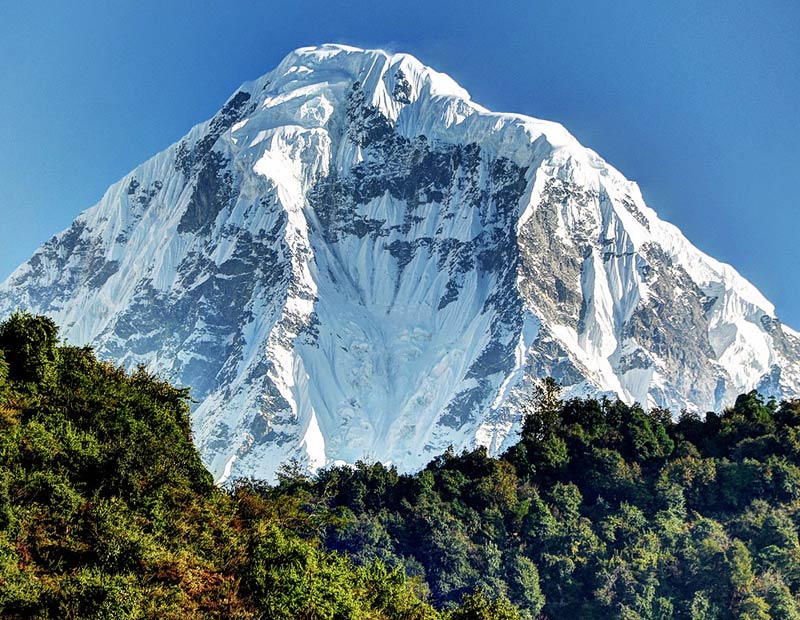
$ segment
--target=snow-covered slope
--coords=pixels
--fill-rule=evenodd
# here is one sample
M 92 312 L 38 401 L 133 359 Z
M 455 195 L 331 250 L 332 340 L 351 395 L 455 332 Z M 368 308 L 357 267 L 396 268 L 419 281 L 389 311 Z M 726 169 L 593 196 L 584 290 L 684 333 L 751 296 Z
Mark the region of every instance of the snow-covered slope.
M 800 387 L 800 338 L 778 322 L 772 305 L 735 271 L 700 252 L 645 204 L 637 187 L 555 123 L 485 110 L 452 80 L 407 55 L 330 45 L 293 51 L 274 71 L 239 88 L 217 115 L 110 187 L 101 200 L 34 254 L 0 287 L 0 315 L 21 307 L 53 316 L 71 343 L 92 343 L 100 354 L 131 366 L 141 362 L 194 389 L 194 436 L 213 474 L 271 476 L 283 460 L 297 456 L 311 467 L 363 458 L 380 459 L 411 470 L 448 446 L 483 444 L 497 451 L 510 440 L 519 421 L 515 400 L 535 376 L 554 375 L 571 394 L 614 392 L 626 400 L 674 408 L 719 408 L 740 392 L 757 387 L 770 395 L 796 395 Z

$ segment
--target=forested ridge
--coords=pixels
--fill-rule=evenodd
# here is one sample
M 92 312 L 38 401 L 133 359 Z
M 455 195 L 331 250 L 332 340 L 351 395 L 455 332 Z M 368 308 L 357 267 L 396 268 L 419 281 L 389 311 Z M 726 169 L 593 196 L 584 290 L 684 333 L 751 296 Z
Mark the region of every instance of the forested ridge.
M 90 349 L 62 346 L 52 320 L 18 312 L 0 326 L 0 615 L 4 618 L 166 618 L 429 619 L 508 618 L 735 619 L 800 618 L 800 467 L 800 402 L 766 400 L 755 392 L 740 396 L 734 406 L 718 414 L 672 416 L 611 400 L 560 400 L 556 384 L 546 380 L 528 397 L 526 421 L 518 443 L 498 458 L 489 458 L 484 449 L 442 455 L 417 474 L 404 475 L 377 462 L 327 468 L 309 478 L 298 464 L 288 464 L 276 485 L 238 479 L 223 489 L 215 487 L 190 440 L 188 393 L 141 369 L 129 374 L 111 363 L 98 361 Z

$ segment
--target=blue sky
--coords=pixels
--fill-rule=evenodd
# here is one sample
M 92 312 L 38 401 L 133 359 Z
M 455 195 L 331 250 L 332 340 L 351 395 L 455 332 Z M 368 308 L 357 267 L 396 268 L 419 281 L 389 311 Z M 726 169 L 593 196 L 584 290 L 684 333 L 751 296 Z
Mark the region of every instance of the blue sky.
M 183 0 L 122 2 L 0 1 L 0 279 L 101 196 L 107 186 L 213 114 L 240 83 L 269 71 L 292 48 L 329 41 L 409 52 L 435 68 L 450 74 L 480 103 L 494 110 L 517 112 L 561 122 L 581 141 L 640 184 L 648 203 L 706 252 L 735 266 L 776 304 L 780 319 L 800 329 L 800 215 L 800 4 L 796 0 L 644 2 L 637 0 L 479 2 L 365 1 L 316 2 Z

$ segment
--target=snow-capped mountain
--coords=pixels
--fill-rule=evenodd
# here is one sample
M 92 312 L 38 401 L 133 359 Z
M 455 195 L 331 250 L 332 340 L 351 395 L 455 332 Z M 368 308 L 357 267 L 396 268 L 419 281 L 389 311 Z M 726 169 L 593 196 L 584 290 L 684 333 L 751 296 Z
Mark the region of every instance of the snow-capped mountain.
M 515 399 L 534 378 L 552 374 L 571 395 L 612 391 L 628 401 L 673 408 L 719 408 L 745 389 L 788 397 L 800 393 L 800 336 L 779 323 L 771 303 L 733 269 L 703 254 L 645 204 L 638 188 L 556 123 L 485 110 L 455 82 L 408 55 L 329 45 L 296 50 L 269 74 L 241 86 L 214 117 L 110 187 L 102 199 L 19 267 L 0 288 L 0 316 L 21 307 L 53 316 L 69 343 L 93 343 L 99 354 L 131 366 L 142 363 L 193 389 L 195 439 L 214 476 L 243 475 L 272 476 L 281 462 L 295 456 L 314 468 L 331 462 L 375 459 L 413 470 L 451 444 L 458 448 L 480 443 L 497 452 L 511 439 L 520 419 Z

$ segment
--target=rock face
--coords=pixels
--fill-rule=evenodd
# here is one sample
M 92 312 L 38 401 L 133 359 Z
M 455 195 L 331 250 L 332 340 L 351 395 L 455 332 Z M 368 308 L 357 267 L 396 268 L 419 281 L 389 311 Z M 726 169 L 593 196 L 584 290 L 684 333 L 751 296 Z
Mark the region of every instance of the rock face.
M 413 470 L 447 447 L 482 444 L 497 452 L 511 439 L 519 423 L 516 396 L 535 378 L 552 374 L 571 394 L 610 393 L 651 406 L 704 409 L 722 407 L 739 393 L 756 387 L 775 396 L 793 396 L 800 390 L 800 337 L 777 321 L 772 305 L 733 269 L 703 254 L 646 206 L 637 187 L 555 123 L 485 110 L 454 82 L 409 56 L 330 45 L 293 51 L 274 71 L 239 88 L 217 115 L 113 185 L 98 204 L 81 214 L 69 229 L 52 238 L 0 287 L 0 316 L 21 307 L 53 316 L 69 342 L 94 344 L 99 354 L 130 366 L 142 363 L 193 389 L 195 439 L 208 466 L 218 478 L 234 475 L 272 476 L 282 461 L 295 456 L 313 469 L 330 462 L 374 458 Z

